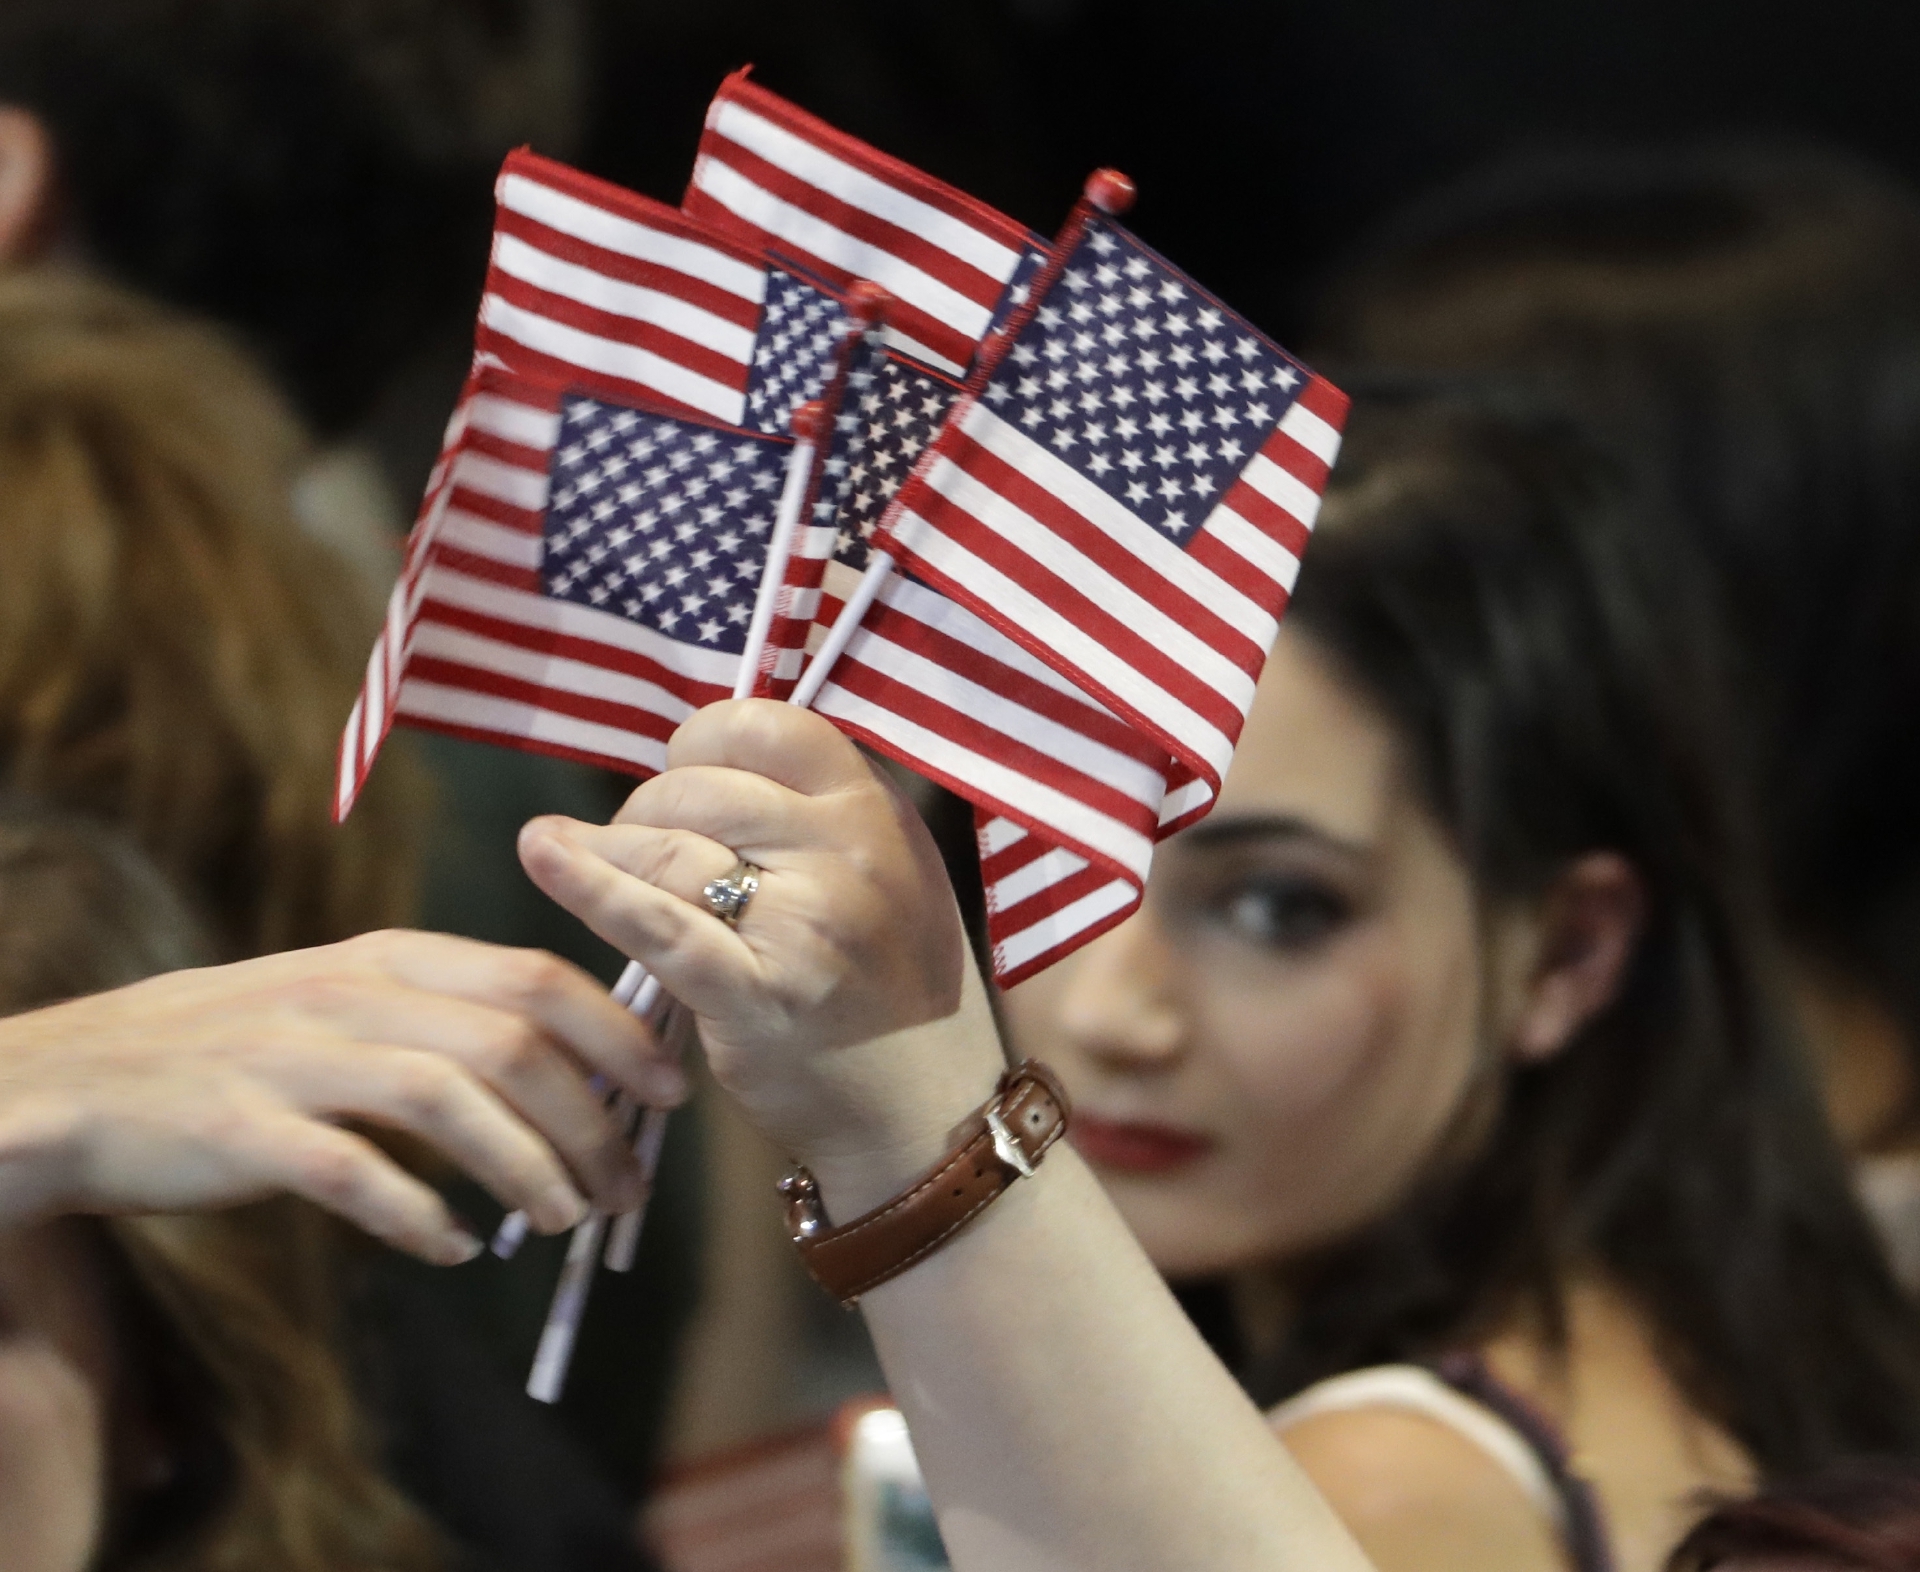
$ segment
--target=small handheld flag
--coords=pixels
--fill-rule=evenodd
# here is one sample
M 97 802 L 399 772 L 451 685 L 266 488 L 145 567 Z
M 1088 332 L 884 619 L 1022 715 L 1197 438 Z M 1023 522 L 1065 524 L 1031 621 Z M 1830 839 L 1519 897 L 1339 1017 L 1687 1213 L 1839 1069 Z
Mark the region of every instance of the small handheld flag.
M 1300 563 L 1337 447 L 1347 399 L 1120 227 L 1094 200 L 1117 201 L 1114 183 L 1096 176 L 997 363 L 983 368 L 891 509 L 882 545 L 905 567 L 972 609 L 1148 735 L 1217 793 Z
M 890 343 L 912 357 L 952 375 L 965 375 L 989 329 L 1045 252 L 1045 240 L 991 207 L 817 119 L 751 81 L 745 69 L 725 80 L 709 109 L 692 179 L 682 205 L 689 214 L 779 255 L 791 256 L 843 291 L 861 278 L 882 286 L 895 298 L 887 329 Z

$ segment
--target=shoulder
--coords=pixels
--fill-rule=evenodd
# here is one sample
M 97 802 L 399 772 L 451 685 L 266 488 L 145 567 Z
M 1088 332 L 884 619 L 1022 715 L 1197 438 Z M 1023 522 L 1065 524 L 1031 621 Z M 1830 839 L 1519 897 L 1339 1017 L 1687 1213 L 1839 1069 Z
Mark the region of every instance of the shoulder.
M 1282 1441 L 1383 1572 L 1483 1572 L 1490 1567 L 1522 1572 L 1561 1572 L 1566 1560 L 1555 1526 L 1515 1477 L 1485 1450 L 1454 1427 L 1428 1414 L 1381 1403 L 1306 1414 L 1278 1426 Z

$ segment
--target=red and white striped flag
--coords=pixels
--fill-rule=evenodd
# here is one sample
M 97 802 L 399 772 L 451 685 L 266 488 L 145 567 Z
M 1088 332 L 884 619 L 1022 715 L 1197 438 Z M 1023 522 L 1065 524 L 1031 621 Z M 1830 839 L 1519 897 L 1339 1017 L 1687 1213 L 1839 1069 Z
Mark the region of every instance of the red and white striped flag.
M 1078 211 L 1031 308 L 1013 317 L 1005 350 L 976 373 L 977 395 L 948 391 L 931 427 L 911 430 L 907 471 L 860 453 L 867 489 L 843 505 L 840 551 L 824 574 L 822 622 L 849 596 L 870 540 L 901 562 L 827 681 L 815 707 L 975 802 L 996 975 L 1017 983 L 1119 921 L 1138 906 L 1153 844 L 1210 809 L 1296 572 L 1335 450 L 1346 400 L 1116 228 Z M 882 459 L 904 445 L 900 424 L 933 379 L 897 368 L 877 380 L 884 417 L 865 432 Z M 960 702 L 934 703 L 936 677 Z
M 525 413 L 566 386 L 644 409 L 678 409 L 784 439 L 797 406 L 817 397 L 841 366 L 850 324 L 842 301 L 792 268 L 771 265 L 760 253 L 674 209 L 523 150 L 508 155 L 496 185 L 496 229 L 476 333 L 476 370 L 448 426 L 341 750 L 336 813 L 345 817 L 395 717 L 509 740 L 501 692 L 459 700 L 466 720 L 428 714 L 437 692 L 428 666 L 412 663 L 428 565 L 442 562 L 437 582 L 450 583 L 439 546 L 450 516 L 456 536 L 471 533 L 478 476 L 500 479 L 495 461 L 527 467 L 543 449 L 527 439 L 546 428 Z M 574 739 L 564 743 L 525 732 L 519 744 L 594 757 L 624 768 L 645 768 L 685 705 L 676 700 L 649 709 L 629 743 L 591 742 L 573 721 L 541 720 Z M 774 669 L 790 677 L 797 650 Z M 428 631 L 427 641 L 445 644 L 448 634 Z M 536 484 L 530 471 L 521 477 L 521 491 Z M 414 674 L 403 703 L 403 670 Z
M 1018 982 L 1079 941 L 1119 921 L 1137 904 L 1165 804 L 1171 762 L 1166 752 L 970 611 L 925 584 L 894 574 L 827 676 L 812 706 L 860 740 L 976 803 L 983 813 L 983 856 L 996 975 L 1003 984 Z M 853 348 L 813 504 L 789 565 L 787 603 L 796 619 L 813 615 L 805 646 L 815 654 L 868 567 L 869 539 L 889 503 L 959 394 L 957 384 L 891 354 L 874 330 Z
M 955 408 L 890 510 L 880 544 L 916 576 L 953 596 L 1158 743 L 1212 795 L 1218 791 L 1297 572 L 1339 441 L 1346 396 L 1298 363 L 1107 218 L 1084 204 L 1063 239 L 1058 262 L 999 360 Z
M 342 737 L 336 815 L 345 817 L 391 725 L 398 722 L 646 775 L 664 766 L 666 740 L 688 714 L 732 691 L 792 442 L 576 393 L 557 384 L 488 366 L 472 380 L 442 488 L 417 531 L 362 693 Z
M 1045 249 L 1045 241 L 993 208 L 818 120 L 749 80 L 744 69 L 725 80 L 709 110 L 691 184 L 682 203 L 689 214 L 795 259 L 843 291 L 859 278 L 879 284 L 896 298 L 888 330 L 890 341 L 909 355 L 953 375 L 965 375 L 991 326 Z
M 664 204 L 523 150 L 508 155 L 496 185 L 496 226 L 476 334 L 479 360 L 591 389 L 614 398 L 635 396 L 733 425 L 784 435 L 794 407 L 820 394 L 848 324 L 840 301 L 793 270 L 770 265 L 755 244 L 742 242 Z

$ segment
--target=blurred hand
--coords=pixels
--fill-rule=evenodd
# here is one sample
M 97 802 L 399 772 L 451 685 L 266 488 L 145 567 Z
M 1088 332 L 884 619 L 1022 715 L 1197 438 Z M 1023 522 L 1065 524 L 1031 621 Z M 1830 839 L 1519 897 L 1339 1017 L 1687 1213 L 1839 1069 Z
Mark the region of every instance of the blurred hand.
M 429 1144 L 545 1231 L 577 1222 L 588 1197 L 613 1210 L 639 1200 L 641 1177 L 615 1123 L 587 1081 L 596 1072 L 648 1104 L 673 1104 L 685 1097 L 685 1078 L 647 1031 L 585 974 L 547 954 L 399 930 L 225 966 L 185 971 L 0 1021 L 0 1225 L 66 1212 L 172 1211 L 228 1206 L 283 1189 L 311 1199 L 395 1245 L 436 1262 L 464 1261 L 480 1248 L 432 1189 L 336 1120 L 353 1120 L 406 1132 Z
M 670 742 L 667 771 L 639 787 L 609 827 L 551 818 L 532 821 L 521 834 L 522 862 L 542 889 L 660 977 L 665 988 L 695 1013 L 714 1073 L 768 1135 L 813 1166 L 833 1201 L 829 1170 L 849 1175 L 841 1194 L 883 1188 L 943 1152 L 948 1129 L 988 1095 L 1003 1064 L 940 857 L 917 814 L 830 723 L 810 713 L 764 700 L 711 705 L 688 721 Z M 762 869 L 760 888 L 735 928 L 706 909 L 702 888 L 733 870 L 738 856 Z

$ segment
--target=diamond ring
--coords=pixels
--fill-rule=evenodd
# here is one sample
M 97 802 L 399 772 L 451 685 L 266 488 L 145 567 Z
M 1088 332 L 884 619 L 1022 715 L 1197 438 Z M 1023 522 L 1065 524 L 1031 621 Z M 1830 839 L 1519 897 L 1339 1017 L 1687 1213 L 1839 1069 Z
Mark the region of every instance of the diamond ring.
M 741 858 L 727 875 L 709 882 L 703 888 L 703 898 L 710 912 L 731 927 L 736 925 L 759 888 L 761 870 Z

